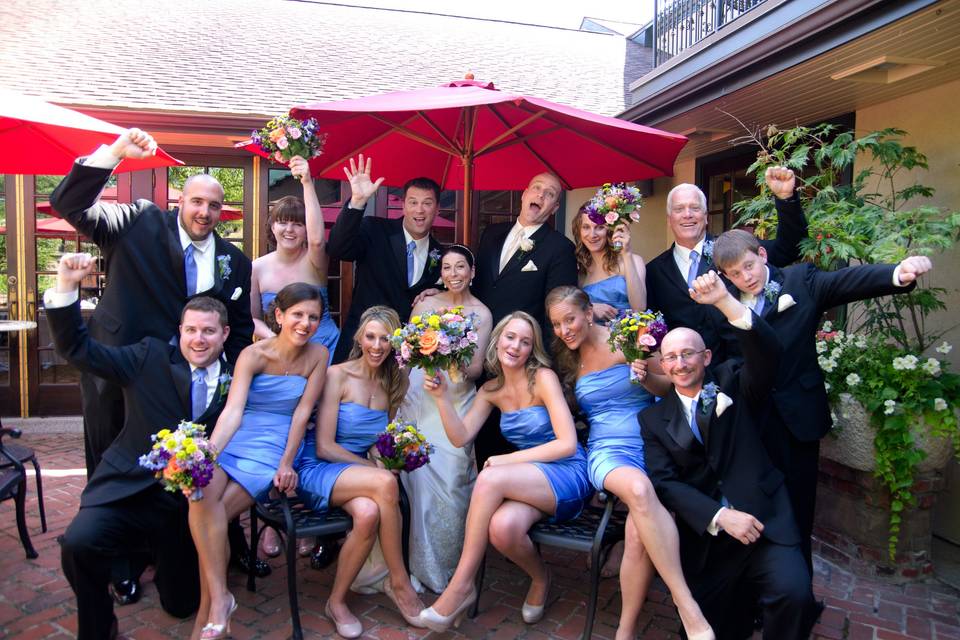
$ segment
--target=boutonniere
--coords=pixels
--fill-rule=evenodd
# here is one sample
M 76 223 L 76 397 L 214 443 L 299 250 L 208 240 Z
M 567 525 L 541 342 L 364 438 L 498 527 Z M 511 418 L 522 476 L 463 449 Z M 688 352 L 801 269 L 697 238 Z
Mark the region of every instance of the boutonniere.
M 778 312 L 782 312 L 796 304 L 795 300 L 793 298 L 790 294 L 784 294 L 778 298 Z
M 224 280 L 228 278 L 232 272 L 231 265 L 231 255 L 218 255 L 217 258 L 218 272 L 221 279 Z
M 702 246 L 702 257 L 712 264 L 712 260 L 714 245 L 714 240 L 705 240 Z
M 782 289 L 780 283 L 772 280 L 768 280 L 763 289 L 763 295 L 769 302 L 773 302 L 777 297 Z
M 222 373 L 219 377 L 217 391 L 219 400 L 224 400 L 228 394 L 230 386 L 233 377 L 228 373 Z
M 718 385 L 714 382 L 710 382 L 703 386 L 700 396 L 700 410 L 704 415 L 708 415 L 716 399 L 718 392 Z
M 535 248 L 535 244 L 533 240 L 524 236 L 520 241 L 519 246 L 520 251 L 518 256 L 521 260 Z
M 431 269 L 435 268 L 439 263 L 441 256 L 440 250 L 435 248 L 429 252 L 428 256 L 429 260 L 428 264 L 428 268 Z

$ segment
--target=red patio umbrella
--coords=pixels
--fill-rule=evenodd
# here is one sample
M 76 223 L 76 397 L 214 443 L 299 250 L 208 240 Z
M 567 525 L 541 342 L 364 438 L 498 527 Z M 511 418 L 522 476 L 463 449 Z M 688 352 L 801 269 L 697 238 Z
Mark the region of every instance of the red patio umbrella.
M 110 144 L 125 130 L 121 127 L 39 99 L 4 90 L 0 92 L 0 173 L 51 175 L 67 174 L 76 158 L 91 153 L 101 144 Z M 124 159 L 115 171 L 123 172 L 184 164 L 159 148 L 155 156 L 139 160 Z
M 467 79 L 432 88 L 396 92 L 347 100 L 306 104 L 292 108 L 290 114 L 299 119 L 316 118 L 322 131 L 329 134 L 323 155 L 310 161 L 314 176 L 343 179 L 342 164 L 360 152 L 374 158 L 374 177 L 384 176 L 388 185 L 399 186 L 412 177 L 426 175 L 438 180 L 444 189 L 465 190 L 463 224 L 456 235 L 462 241 L 473 224 L 470 193 L 474 190 L 524 189 L 533 175 L 546 171 L 555 173 L 567 189 L 672 175 L 675 159 L 686 142 L 685 137 L 541 99 L 497 90 L 493 84 Z
M 242 210 L 228 205 L 224 205 L 221 211 L 221 221 L 241 220 L 243 216 Z M 54 210 L 49 202 L 39 202 L 36 206 L 36 212 L 50 215 L 59 216 L 60 214 Z M 117 188 L 114 186 L 107 186 L 101 193 L 101 198 L 108 200 L 116 200 L 117 196 Z M 178 200 L 182 192 L 172 186 L 168 186 L 168 200 Z M 38 221 L 38 231 L 40 227 L 40 221 Z M 166 203 L 159 203 L 163 205 Z

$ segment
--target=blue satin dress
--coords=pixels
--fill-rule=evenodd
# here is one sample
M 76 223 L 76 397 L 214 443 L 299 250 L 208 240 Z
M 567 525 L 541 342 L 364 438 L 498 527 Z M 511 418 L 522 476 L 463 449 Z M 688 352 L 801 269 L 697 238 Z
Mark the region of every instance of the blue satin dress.
M 333 319 L 330 313 L 329 297 L 327 287 L 323 286 L 317 286 L 323 302 L 323 312 L 320 323 L 316 332 L 309 341 L 320 343 L 327 347 L 329 354 L 328 364 L 332 362 L 333 355 L 340 335 L 340 331 Z M 277 294 L 272 292 L 261 292 L 261 307 L 265 315 Z
M 631 308 L 628 297 L 626 281 L 623 275 L 614 275 L 602 280 L 589 284 L 584 285 L 582 288 L 587 294 L 592 303 L 602 303 L 611 305 L 619 311 L 627 310 Z
M 643 443 L 637 413 L 654 403 L 653 396 L 640 386 L 630 383 L 630 365 L 618 364 L 611 367 L 586 374 L 577 381 L 575 391 L 579 406 L 587 415 L 590 426 L 588 445 L 588 464 L 590 481 L 596 489 L 601 490 L 606 475 L 615 468 L 625 465 L 633 466 L 645 471 Z
M 287 443 L 292 417 L 307 384 L 307 378 L 294 375 L 287 376 L 262 373 L 253 377 L 240 425 L 218 458 L 219 464 L 230 478 L 238 483 L 256 500 L 264 500 L 271 489 L 274 477 Z
M 550 521 L 562 522 L 576 517 L 593 494 L 587 475 L 587 459 L 582 446 L 578 443 L 576 453 L 566 458 L 550 462 L 533 462 L 543 472 L 555 496 L 556 510 Z M 555 439 L 555 434 L 547 409 L 543 406 L 533 406 L 510 412 L 501 413 L 500 429 L 503 435 L 508 441 L 519 449 L 527 449 L 547 443 Z
M 329 502 L 335 484 L 339 475 L 354 463 L 332 462 L 318 458 L 316 454 L 316 429 L 310 429 L 305 436 L 303 448 L 298 456 L 295 466 L 299 479 L 297 493 L 308 507 L 320 511 L 329 509 Z M 378 436 L 385 431 L 388 423 L 388 414 L 384 411 L 371 409 L 363 405 L 350 402 L 340 403 L 337 423 L 336 442 L 349 451 L 361 457 L 366 457 L 368 449 L 376 442 Z

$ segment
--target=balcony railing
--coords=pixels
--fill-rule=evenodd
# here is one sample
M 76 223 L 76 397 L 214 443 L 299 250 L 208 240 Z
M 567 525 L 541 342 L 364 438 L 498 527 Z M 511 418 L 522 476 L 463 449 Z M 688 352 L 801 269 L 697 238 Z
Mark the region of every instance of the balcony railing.
M 707 37 L 766 0 L 655 0 L 655 8 L 653 24 L 654 62 L 655 66 L 662 64 Z

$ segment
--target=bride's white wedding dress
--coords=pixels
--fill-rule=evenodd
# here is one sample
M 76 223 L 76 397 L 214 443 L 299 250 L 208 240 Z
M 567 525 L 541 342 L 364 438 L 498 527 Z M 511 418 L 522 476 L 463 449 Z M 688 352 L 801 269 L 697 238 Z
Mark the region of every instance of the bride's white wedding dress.
M 419 429 L 435 448 L 428 464 L 410 473 L 402 473 L 402 481 L 409 496 L 411 513 L 409 557 L 411 574 L 432 591 L 442 593 L 451 578 L 461 555 L 467 509 L 477 474 L 472 443 L 463 448 L 454 447 L 446 436 L 434 398 L 423 390 L 424 370 L 415 367 L 410 373 L 409 389 L 398 414 L 406 420 L 415 421 Z M 447 376 L 448 389 L 458 415 L 465 416 L 476 394 L 475 383 L 469 379 L 453 384 Z

